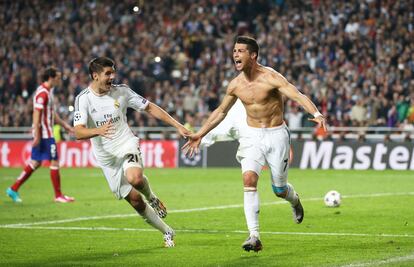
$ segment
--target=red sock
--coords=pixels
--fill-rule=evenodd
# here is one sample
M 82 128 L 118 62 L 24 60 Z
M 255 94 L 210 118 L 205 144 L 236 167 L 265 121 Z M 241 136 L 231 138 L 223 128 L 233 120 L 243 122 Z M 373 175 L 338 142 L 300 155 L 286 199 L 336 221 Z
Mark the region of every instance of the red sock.
M 55 197 L 58 197 L 62 195 L 60 185 L 60 178 L 59 167 L 55 167 L 51 166 L 50 169 L 50 175 L 53 187 L 54 187 L 55 195 Z
M 17 179 L 17 180 L 11 187 L 12 190 L 17 191 L 24 182 L 30 177 L 34 170 L 34 169 L 31 164 L 28 164 L 24 169 L 20 175 Z

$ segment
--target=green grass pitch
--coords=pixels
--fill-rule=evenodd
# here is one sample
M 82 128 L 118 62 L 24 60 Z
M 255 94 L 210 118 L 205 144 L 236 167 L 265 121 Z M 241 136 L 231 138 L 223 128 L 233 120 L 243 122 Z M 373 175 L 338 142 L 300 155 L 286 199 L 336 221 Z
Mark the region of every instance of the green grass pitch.
M 24 203 L 18 204 L 12 203 L 5 193 L 6 188 L 11 185 L 21 170 L 0 168 L 0 266 L 222 266 L 414 266 L 414 173 L 409 171 L 370 171 L 290 170 L 289 179 L 301 197 L 305 210 L 305 219 L 299 226 L 293 222 L 290 206 L 275 197 L 271 190 L 269 172 L 263 172 L 259 182 L 261 206 L 260 215 L 261 238 L 265 249 L 258 253 L 242 251 L 241 244 L 248 236 L 243 211 L 243 188 L 239 169 L 147 169 L 146 173 L 156 194 L 163 200 L 170 212 L 165 221 L 177 231 L 176 248 L 163 248 L 162 235 L 146 224 L 125 201 L 118 201 L 112 196 L 100 169 L 61 169 L 63 192 L 76 198 L 76 202 L 68 204 L 54 204 L 48 168 L 39 169 L 19 191 Z M 343 195 L 342 204 L 338 209 L 325 207 L 322 198 L 328 190 L 337 190 Z

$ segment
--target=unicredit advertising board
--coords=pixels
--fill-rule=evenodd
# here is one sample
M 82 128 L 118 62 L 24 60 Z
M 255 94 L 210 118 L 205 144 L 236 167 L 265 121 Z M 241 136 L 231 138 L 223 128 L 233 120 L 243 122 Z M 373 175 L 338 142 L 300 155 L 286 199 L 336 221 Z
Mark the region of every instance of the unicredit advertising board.
M 178 158 L 177 154 L 178 148 L 178 141 L 158 141 L 154 140 L 148 141 L 140 141 L 140 146 L 145 167 L 172 168 L 177 167 L 178 163 Z M 69 141 L 67 142 L 61 142 L 57 144 L 58 148 L 58 153 L 61 167 L 94 167 L 98 166 L 89 141 Z M 32 141 L 0 141 L 0 167 L 22 167 L 30 160 L 32 144 Z

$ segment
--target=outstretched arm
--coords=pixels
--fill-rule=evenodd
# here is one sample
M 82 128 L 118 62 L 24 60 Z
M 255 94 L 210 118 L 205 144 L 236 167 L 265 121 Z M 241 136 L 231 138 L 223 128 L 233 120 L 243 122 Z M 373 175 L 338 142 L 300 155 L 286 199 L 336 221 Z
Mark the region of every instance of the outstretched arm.
M 196 153 L 198 153 L 198 149 L 202 139 L 205 135 L 217 126 L 220 122 L 224 120 L 228 112 L 235 103 L 237 99 L 237 97 L 231 93 L 232 89 L 228 87 L 227 92 L 218 108 L 213 111 L 210 115 L 207 120 L 197 133 L 189 136 L 190 140 L 181 148 L 185 151 L 185 154 L 191 157 Z
M 228 112 L 235 103 L 237 99 L 237 97 L 232 95 L 226 94 L 222 102 L 217 109 L 214 110 L 210 115 L 207 120 L 197 133 L 198 136 L 202 138 L 203 137 L 209 132 L 222 122 L 226 116 Z
M 157 105 L 153 103 L 149 103 L 146 109 L 147 112 L 156 118 L 174 127 L 179 131 L 180 135 L 184 137 L 184 138 L 190 135 L 191 133 L 190 131 L 185 128 L 182 124 L 177 121 L 172 117 L 164 110 Z
M 319 111 L 315 105 L 307 96 L 303 94 L 293 85 L 286 80 L 283 76 L 276 72 L 272 74 L 271 83 L 284 95 L 289 98 L 299 103 L 307 112 L 311 114 L 315 118 L 308 119 L 318 124 L 318 127 L 322 127 L 326 132 L 327 130 L 325 119 L 323 115 Z

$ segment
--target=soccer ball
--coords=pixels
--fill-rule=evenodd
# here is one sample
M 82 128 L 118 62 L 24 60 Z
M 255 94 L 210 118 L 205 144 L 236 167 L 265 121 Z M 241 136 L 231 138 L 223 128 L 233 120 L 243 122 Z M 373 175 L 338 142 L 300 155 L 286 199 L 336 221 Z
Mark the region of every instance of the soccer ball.
M 324 200 L 325 205 L 329 207 L 339 207 L 341 203 L 341 194 L 338 192 L 334 190 L 333 190 L 331 191 L 330 191 L 325 195 Z

